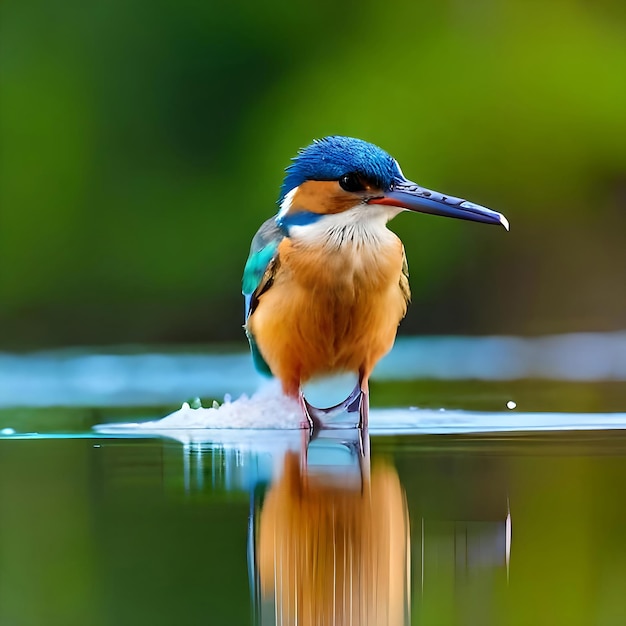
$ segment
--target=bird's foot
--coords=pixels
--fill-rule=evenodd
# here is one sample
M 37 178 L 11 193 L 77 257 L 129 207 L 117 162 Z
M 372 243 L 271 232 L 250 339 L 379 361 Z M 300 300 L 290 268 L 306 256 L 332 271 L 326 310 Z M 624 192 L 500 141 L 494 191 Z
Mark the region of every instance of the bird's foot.
M 327 408 L 319 408 L 311 405 L 301 392 L 300 397 L 300 402 L 310 427 L 314 431 L 320 427 L 341 429 L 350 428 L 362 428 L 367 429 L 369 412 L 369 395 L 367 389 L 363 389 L 359 382 L 345 400 L 338 404 Z

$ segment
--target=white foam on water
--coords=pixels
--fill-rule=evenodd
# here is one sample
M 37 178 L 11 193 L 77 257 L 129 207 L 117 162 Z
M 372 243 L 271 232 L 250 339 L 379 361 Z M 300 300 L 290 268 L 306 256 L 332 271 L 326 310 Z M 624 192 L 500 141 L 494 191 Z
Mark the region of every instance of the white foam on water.
M 296 400 L 286 397 L 282 392 L 278 383 L 274 381 L 268 383 L 250 397 L 244 394 L 232 402 L 227 396 L 224 403 L 210 408 L 192 408 L 186 401 L 180 409 L 159 420 L 136 423 L 100 425 L 94 428 L 100 432 L 113 430 L 122 431 L 200 429 L 274 429 L 289 430 L 302 428 L 302 409 Z
M 261 430 L 280 430 L 293 431 L 302 429 L 302 410 L 297 400 L 286 397 L 276 381 L 270 381 L 251 396 L 244 395 L 233 401 L 227 398 L 223 404 L 208 408 L 191 408 L 186 401 L 180 409 L 161 419 L 143 422 L 102 424 L 93 428 L 100 434 L 160 434 L 188 441 L 209 441 L 216 439 L 240 437 L 235 431 L 253 442 L 261 437 Z M 374 435 L 389 434 L 451 434 L 499 432 L 532 432 L 556 430 L 626 430 L 626 413 L 530 413 L 513 411 L 516 405 L 510 400 L 506 412 L 480 412 L 456 410 L 409 408 L 372 409 L 370 413 L 369 433 Z M 216 435 L 219 430 L 224 431 L 224 435 Z M 201 435 L 201 430 L 212 431 Z

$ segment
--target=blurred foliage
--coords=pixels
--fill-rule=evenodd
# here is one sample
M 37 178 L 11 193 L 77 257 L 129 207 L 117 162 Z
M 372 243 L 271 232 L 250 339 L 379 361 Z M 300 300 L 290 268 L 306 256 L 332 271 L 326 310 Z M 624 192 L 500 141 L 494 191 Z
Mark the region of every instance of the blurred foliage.
M 612 0 L 539 3 L 521 0 L 363 3 L 282 3 L 109 0 L 99 3 L 7 0 L 0 9 L 0 347 L 119 342 L 203 341 L 241 338 L 240 277 L 250 240 L 259 224 L 273 213 L 283 170 L 297 149 L 317 137 L 335 132 L 375 141 L 399 159 L 407 176 L 432 188 L 471 199 L 506 213 L 512 233 L 463 222 L 411 215 L 398 218 L 392 226 L 406 242 L 415 300 L 404 327 L 405 332 L 529 333 L 625 328 L 626 210 L 626 84 L 626 14 L 623 3 Z

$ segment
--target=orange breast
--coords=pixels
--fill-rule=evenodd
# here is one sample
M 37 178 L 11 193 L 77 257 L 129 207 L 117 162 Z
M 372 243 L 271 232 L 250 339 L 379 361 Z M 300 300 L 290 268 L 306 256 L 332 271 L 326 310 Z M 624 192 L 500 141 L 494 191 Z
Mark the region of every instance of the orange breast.
M 356 245 L 334 248 L 307 245 L 285 238 L 279 248 L 280 265 L 271 288 L 260 297 L 258 307 L 248 321 L 248 327 L 271 370 L 281 381 L 286 393 L 296 396 L 301 384 L 316 376 L 342 372 L 357 372 L 366 380 L 375 364 L 393 345 L 398 324 L 407 311 L 408 285 L 402 272 L 403 250 L 400 240 L 389 233 L 391 237 L 386 245 L 375 250 Z

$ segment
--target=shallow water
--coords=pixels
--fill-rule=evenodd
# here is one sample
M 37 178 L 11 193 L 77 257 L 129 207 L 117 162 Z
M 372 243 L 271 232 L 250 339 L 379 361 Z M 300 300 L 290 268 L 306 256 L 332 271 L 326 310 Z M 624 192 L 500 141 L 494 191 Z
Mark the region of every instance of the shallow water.
M 131 427 L 127 424 L 159 419 L 180 407 L 180 387 L 153 390 L 145 378 L 143 391 L 126 405 L 120 402 L 123 376 L 93 386 L 97 379 L 83 372 L 82 383 L 64 386 L 66 406 L 22 396 L 22 402 L 0 402 L 0 620 L 0 625 L 45 626 L 311 624 L 529 625 L 626 624 L 626 500 L 626 392 L 620 379 L 581 382 L 519 379 L 490 381 L 434 380 L 373 381 L 370 440 L 359 440 L 358 431 L 327 431 L 309 443 L 302 431 Z M 36 378 L 50 394 L 59 394 L 52 380 L 68 382 L 56 370 Z M 370 441 L 371 458 L 360 454 Z M 34 379 L 27 367 L 21 382 Z
M 312 561 L 296 575 L 301 560 L 336 550 L 333 563 L 317 566 L 325 581 L 333 571 L 344 606 L 349 597 L 354 623 L 473 624 L 626 624 L 626 559 L 624 485 L 626 481 L 626 433 L 609 431 L 514 434 L 372 436 L 372 471 L 366 479 L 349 447 L 339 441 L 313 442 L 307 475 L 283 469 L 290 454 L 298 455 L 301 444 L 300 432 L 280 432 L 246 441 L 187 443 L 160 437 L 100 438 L 75 434 L 72 438 L 8 439 L 0 440 L 0 555 L 0 624 L 229 624 L 268 623 L 290 623 L 285 598 L 299 597 L 304 607 L 311 590 L 310 580 L 296 587 Z M 329 611 L 329 591 L 316 591 L 309 602 L 320 611 Z M 283 573 L 276 592 L 268 582 L 268 562 Z M 357 610 L 360 601 L 378 621 L 369 623 Z M 351 566 L 351 578 L 338 565 L 347 559 Z M 317 544 L 305 539 L 307 529 L 317 536 Z M 279 548 L 264 537 L 280 535 Z M 335 623 L 351 623 L 346 612 Z M 377 597 L 375 610 L 366 600 Z

